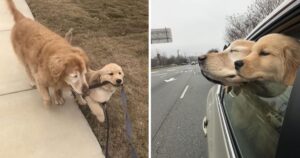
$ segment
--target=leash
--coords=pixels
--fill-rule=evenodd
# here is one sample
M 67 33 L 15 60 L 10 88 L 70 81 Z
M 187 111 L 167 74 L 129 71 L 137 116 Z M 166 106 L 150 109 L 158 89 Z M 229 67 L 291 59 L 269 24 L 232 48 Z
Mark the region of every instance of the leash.
M 130 146 L 131 152 L 131 158 L 138 158 L 136 150 L 134 145 L 132 141 L 132 124 L 129 117 L 128 109 L 127 98 L 124 88 L 124 86 L 122 86 L 121 89 L 121 105 L 120 105 L 123 110 L 125 114 L 125 124 L 126 136 Z M 105 120 L 107 129 L 106 134 L 106 140 L 105 157 L 108 158 L 109 156 L 108 152 L 109 146 L 109 132 L 110 128 L 109 123 L 109 117 L 107 105 L 107 102 L 103 102 L 105 103 L 99 103 L 99 106 L 103 105 L 106 121 Z M 99 82 L 88 87 L 91 89 L 97 88 L 103 86 L 107 84 L 112 84 L 112 83 L 108 81 L 105 81 L 101 83 Z M 75 98 L 75 94 L 73 90 L 72 93 Z
M 121 91 L 121 106 L 125 114 L 125 127 L 126 131 L 127 139 L 130 145 L 131 149 L 131 158 L 138 158 L 136 151 L 136 150 L 132 141 L 132 126 L 129 116 L 127 106 L 128 108 L 127 101 L 127 97 L 125 93 L 124 86 L 122 86 Z
M 105 157 L 108 158 L 109 156 L 108 152 L 109 146 L 109 128 L 110 130 L 109 121 L 109 117 L 107 109 L 107 103 L 105 102 L 103 103 L 102 104 L 104 108 L 104 110 L 106 121 L 105 120 L 106 124 L 106 130 L 107 128 L 106 137 L 106 144 L 105 153 Z
M 127 139 L 130 145 L 131 151 L 131 158 L 138 158 L 135 147 L 134 146 L 132 140 L 132 125 L 129 116 L 127 107 L 127 97 L 123 86 L 122 85 L 121 92 L 121 106 L 125 114 L 125 126 Z M 105 157 L 108 158 L 109 156 L 108 152 L 109 150 L 109 129 L 110 131 L 109 124 L 109 117 L 107 107 L 107 102 L 103 102 L 105 103 L 100 103 L 99 102 L 100 106 L 102 105 L 104 109 L 106 121 L 106 129 L 107 127 L 106 136 L 106 142 Z
M 103 81 L 105 82 L 100 83 L 102 82 L 98 82 L 94 84 L 89 86 L 89 89 L 94 89 L 100 87 L 101 87 L 108 84 L 112 84 L 112 83 L 108 81 Z

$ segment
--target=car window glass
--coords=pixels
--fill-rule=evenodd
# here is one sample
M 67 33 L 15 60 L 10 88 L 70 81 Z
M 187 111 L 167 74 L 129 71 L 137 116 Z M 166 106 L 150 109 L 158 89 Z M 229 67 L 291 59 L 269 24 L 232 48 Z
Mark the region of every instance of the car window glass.
M 263 157 L 264 158 L 271 158 L 275 157 L 276 150 L 282 124 L 285 112 L 292 87 L 287 87 L 281 84 L 268 82 L 264 83 L 258 82 L 254 82 L 238 87 L 234 87 L 230 90 L 225 90 L 224 99 L 223 101 L 226 114 L 235 140 L 242 157 L 253 158 Z

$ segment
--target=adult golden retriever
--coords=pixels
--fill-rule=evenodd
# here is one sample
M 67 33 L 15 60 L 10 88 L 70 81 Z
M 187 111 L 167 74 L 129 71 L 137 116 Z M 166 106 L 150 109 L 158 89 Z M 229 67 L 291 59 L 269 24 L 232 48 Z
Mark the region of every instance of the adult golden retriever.
M 202 73 L 208 80 L 225 85 L 231 86 L 234 85 L 238 85 L 242 83 L 243 82 L 247 82 L 247 80 L 243 78 L 242 78 L 238 75 L 234 65 L 234 62 L 243 58 L 247 56 L 251 51 L 251 49 L 254 43 L 253 41 L 243 40 L 242 38 L 231 43 L 229 47 L 222 52 L 217 53 L 217 52 L 213 53 L 215 52 L 208 53 L 199 57 L 198 56 L 198 61 L 201 68 Z
M 46 105 L 51 105 L 51 99 L 49 93 L 49 88 L 53 89 L 54 92 L 53 97 L 54 104 L 63 104 L 64 100 L 62 94 L 62 87 L 71 87 L 76 92 L 80 94 L 88 91 L 88 85 L 86 81 L 85 74 L 87 71 L 87 63 L 88 59 L 85 53 L 82 49 L 76 47 L 72 47 L 66 40 L 37 22 L 27 18 L 17 10 L 12 0 L 7 0 L 10 9 L 13 15 L 15 22 L 15 24 L 12 29 L 11 38 L 14 50 L 18 57 L 24 65 L 33 86 L 35 83 L 43 99 L 43 103 Z
M 100 83 L 107 82 L 110 84 L 105 84 L 104 86 L 92 89 L 90 91 L 89 95 L 85 96 L 83 100 L 82 95 L 76 95 L 77 100 L 80 105 L 84 105 L 87 104 L 91 110 L 92 112 L 97 118 L 100 122 L 104 122 L 105 118 L 105 116 L 103 110 L 99 104 L 99 103 L 103 103 L 108 102 L 112 95 L 116 90 L 119 86 L 123 85 L 124 79 L 124 73 L 121 67 L 115 63 L 111 63 L 106 65 L 101 69 L 96 71 L 90 70 L 86 75 L 88 82 L 90 86 L 95 84 L 96 83 Z
M 239 75 L 246 79 L 251 80 L 270 81 L 274 81 L 282 83 L 286 85 L 292 85 L 294 81 L 296 75 L 296 71 L 300 63 L 300 44 L 298 40 L 281 34 L 272 33 L 274 34 L 269 34 L 261 38 L 253 45 L 251 53 L 246 57 L 242 60 L 235 61 L 235 67 Z

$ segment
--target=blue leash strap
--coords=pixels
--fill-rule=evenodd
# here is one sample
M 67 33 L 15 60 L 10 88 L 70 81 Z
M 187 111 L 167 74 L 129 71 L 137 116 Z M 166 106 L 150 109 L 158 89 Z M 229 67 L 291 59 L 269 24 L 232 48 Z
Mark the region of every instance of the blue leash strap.
M 124 87 L 122 85 L 121 92 L 121 106 L 125 114 L 125 126 L 127 138 L 130 145 L 131 151 L 131 158 L 138 158 L 136 151 L 136 150 L 132 141 L 132 126 L 129 116 L 128 112 L 127 97 L 125 93 Z

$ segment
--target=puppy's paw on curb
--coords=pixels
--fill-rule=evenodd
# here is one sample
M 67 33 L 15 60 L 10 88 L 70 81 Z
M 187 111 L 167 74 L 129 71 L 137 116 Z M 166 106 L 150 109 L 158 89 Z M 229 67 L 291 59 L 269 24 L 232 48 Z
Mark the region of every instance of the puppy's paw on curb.
M 87 104 L 86 100 L 85 100 L 81 98 L 77 98 L 76 101 L 79 105 L 84 106 L 88 105 Z

